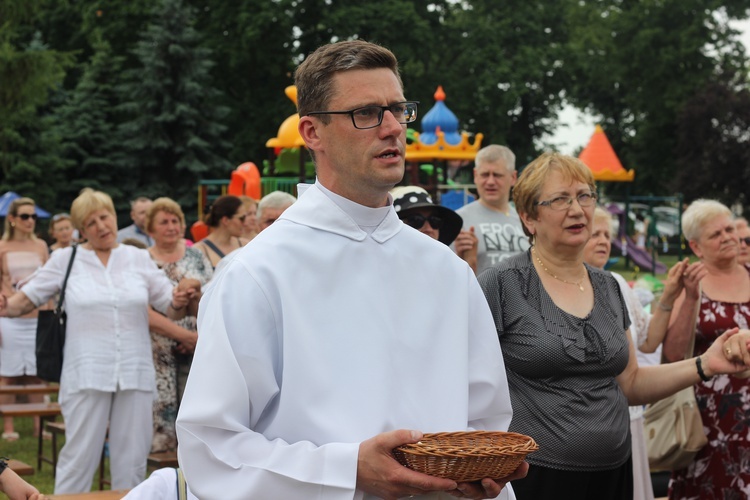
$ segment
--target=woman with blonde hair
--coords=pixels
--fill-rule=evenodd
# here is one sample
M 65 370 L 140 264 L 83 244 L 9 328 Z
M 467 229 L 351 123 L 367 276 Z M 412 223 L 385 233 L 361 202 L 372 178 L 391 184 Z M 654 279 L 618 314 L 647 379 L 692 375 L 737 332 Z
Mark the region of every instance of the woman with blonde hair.
M 530 465 L 528 476 L 512 483 L 518 500 L 598 500 L 602 498 L 629 500 L 633 499 L 629 406 L 650 403 L 719 373 L 737 373 L 747 368 L 742 359 L 750 360 L 747 345 L 750 332 L 727 331 L 705 352 L 696 358 L 666 365 L 639 368 L 629 330 L 630 320 L 619 287 L 612 275 L 584 263 L 584 250 L 592 234 L 596 192 L 592 173 L 579 159 L 555 153 L 545 153 L 525 168 L 514 187 L 514 202 L 532 246 L 527 252 L 508 258 L 499 265 L 483 272 L 479 277 L 496 324 L 508 378 L 513 415 L 509 430 L 533 436 L 541 448 L 526 458 Z
M 85 188 L 73 202 L 70 213 L 72 222 L 86 241 L 77 247 L 62 249 L 53 253 L 49 261 L 30 278 L 22 290 L 9 297 L 0 296 L 0 316 L 17 317 L 27 313 L 59 293 L 69 261 L 72 265 L 66 288 L 64 306 L 68 317 L 59 398 L 66 427 L 66 440 L 58 458 L 55 480 L 55 494 L 82 493 L 90 490 L 94 473 L 99 463 L 105 439 L 108 433 L 112 490 L 133 488 L 144 479 L 152 434 L 152 409 L 155 387 L 155 379 L 148 326 L 148 305 L 176 320 L 183 318 L 190 303 L 199 297 L 194 288 L 175 287 L 153 262 L 146 251 L 118 243 L 116 217 L 112 199 L 105 193 Z
M 725 331 L 738 327 L 744 329 L 750 325 L 750 270 L 739 262 L 739 240 L 732 214 L 728 207 L 715 200 L 700 199 L 691 203 L 681 216 L 684 236 L 699 261 L 685 271 L 686 288 L 674 304 L 669 333 L 664 345 L 664 355 L 668 361 L 682 360 L 689 351 L 702 356 Z M 750 491 L 750 469 L 747 465 L 750 454 L 750 401 L 746 375 L 738 377 L 727 374 L 695 384 L 695 395 L 709 442 L 696 456 L 693 462 L 685 469 L 673 471 L 669 491 L 669 499 L 716 498 L 747 498 Z M 733 354 L 734 346 L 726 346 L 727 355 Z
M 27 278 L 43 265 L 49 257 L 46 243 L 35 236 L 37 217 L 35 203 L 31 198 L 20 197 L 11 202 L 5 221 L 5 230 L 0 241 L 0 292 L 4 295 L 10 295 L 19 290 Z M 31 310 L 19 318 L 0 318 L 0 385 L 25 384 L 42 383 L 36 376 L 36 330 L 38 311 Z M 5 417 L 2 438 L 7 441 L 16 441 L 20 436 L 14 429 L 13 419 Z M 37 435 L 41 432 L 39 418 L 34 418 L 34 431 Z M 13 403 L 17 396 L 9 395 L 0 397 L 6 403 Z M 28 400 L 36 402 L 42 401 L 43 395 L 31 395 Z
M 150 452 L 176 451 L 177 446 L 175 420 L 189 370 L 197 338 L 197 308 L 187 311 L 185 317 L 172 321 L 150 308 L 149 321 L 154 364 L 156 374 L 157 396 L 154 402 L 154 433 Z M 155 243 L 148 250 L 153 260 L 175 286 L 184 279 L 197 280 L 196 286 L 201 287 L 207 284 L 213 273 L 210 261 L 200 250 L 185 245 L 183 236 L 185 232 L 185 218 L 179 204 L 170 198 L 163 197 L 154 200 L 146 215 L 145 229 Z

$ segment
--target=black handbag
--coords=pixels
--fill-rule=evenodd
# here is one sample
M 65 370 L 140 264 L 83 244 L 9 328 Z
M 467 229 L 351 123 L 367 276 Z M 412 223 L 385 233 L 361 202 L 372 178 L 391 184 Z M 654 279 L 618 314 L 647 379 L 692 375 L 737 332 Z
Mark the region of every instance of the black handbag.
M 63 304 L 67 282 L 78 246 L 74 244 L 62 286 L 58 303 L 54 310 L 41 310 L 38 314 L 38 322 L 36 332 L 36 359 L 37 377 L 48 382 L 60 382 L 63 360 L 63 352 L 66 330 L 66 315 Z

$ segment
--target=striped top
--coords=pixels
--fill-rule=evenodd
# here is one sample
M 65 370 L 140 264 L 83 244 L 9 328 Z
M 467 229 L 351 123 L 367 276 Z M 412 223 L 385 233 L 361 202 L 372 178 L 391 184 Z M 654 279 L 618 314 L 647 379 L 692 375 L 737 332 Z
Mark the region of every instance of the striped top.
M 585 318 L 576 317 L 557 307 L 544 289 L 528 251 L 503 261 L 498 267 L 488 269 L 478 277 L 491 309 L 502 348 L 508 378 L 513 414 L 510 431 L 531 435 L 540 446 L 539 451 L 528 456 L 528 463 L 550 468 L 575 471 L 612 470 L 626 462 L 631 452 L 628 403 L 615 378 L 625 369 L 629 357 L 627 333 L 630 322 L 617 282 L 609 273 L 586 265 L 594 291 L 594 308 Z

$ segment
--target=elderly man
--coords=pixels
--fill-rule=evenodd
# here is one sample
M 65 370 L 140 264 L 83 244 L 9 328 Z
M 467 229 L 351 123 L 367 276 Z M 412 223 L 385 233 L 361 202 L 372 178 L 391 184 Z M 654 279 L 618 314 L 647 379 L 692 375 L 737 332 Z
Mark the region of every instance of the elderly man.
M 470 268 L 443 244 L 407 227 L 398 218 L 388 192 L 404 176 L 405 126 L 416 119 L 417 104 L 405 100 L 395 57 L 386 49 L 362 40 L 324 45 L 308 57 L 296 71 L 301 134 L 316 163 L 317 179 L 279 219 L 240 251 L 205 294 L 200 307 L 199 340 L 178 419 L 179 458 L 191 490 L 200 498 L 344 499 L 422 497 L 515 498 L 505 482 L 525 475 L 529 465 L 523 463 L 512 476 L 465 483 L 424 475 L 401 466 L 391 455 L 392 448 L 421 440 L 423 432 L 475 430 L 506 430 L 512 415 L 503 360 L 490 311 Z M 441 309 L 450 297 L 450 308 Z
M 256 215 L 260 232 L 267 228 L 277 220 L 281 214 L 295 202 L 296 198 L 291 194 L 281 191 L 273 191 L 262 198 L 258 204 Z
M 508 147 L 497 145 L 489 145 L 479 151 L 475 158 L 474 181 L 480 198 L 456 211 L 464 219 L 464 229 L 473 227 L 478 239 L 477 264 L 477 275 L 485 269 L 494 266 L 506 258 L 529 248 L 528 240 L 524 234 L 518 214 L 509 202 L 511 189 L 516 180 L 515 156 Z
M 148 247 L 153 246 L 153 240 L 148 234 L 145 227 L 147 214 L 152 204 L 152 200 L 146 197 L 138 197 L 130 202 L 131 209 L 130 216 L 134 223 L 119 230 L 117 236 L 117 241 L 122 242 L 128 238 L 132 238 L 142 242 Z
M 750 262 L 750 228 L 748 225 L 748 221 L 743 217 L 737 217 L 734 221 L 736 230 L 739 240 L 739 250 L 738 259 L 740 263 L 747 266 Z

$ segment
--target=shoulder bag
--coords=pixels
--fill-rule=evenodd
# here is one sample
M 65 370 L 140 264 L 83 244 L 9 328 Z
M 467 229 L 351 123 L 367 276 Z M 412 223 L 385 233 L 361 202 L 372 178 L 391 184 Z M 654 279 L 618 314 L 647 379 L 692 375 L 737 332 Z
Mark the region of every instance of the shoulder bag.
M 43 310 L 39 311 L 36 335 L 36 351 L 37 377 L 48 382 L 59 382 L 61 376 L 66 329 L 66 314 L 63 306 L 67 282 L 78 246 L 74 244 L 63 282 L 58 303 L 54 310 Z
M 694 387 L 690 386 L 670 396 L 648 406 L 644 413 L 644 430 L 648 455 L 649 465 L 652 470 L 664 470 L 668 471 L 681 469 L 686 467 L 692 462 L 699 451 L 706 445 L 708 441 L 703 428 L 702 418 L 695 397 Z M 686 352 L 686 359 L 691 358 L 694 350 L 696 321 L 700 307 L 700 297 L 693 316 L 692 337 Z

